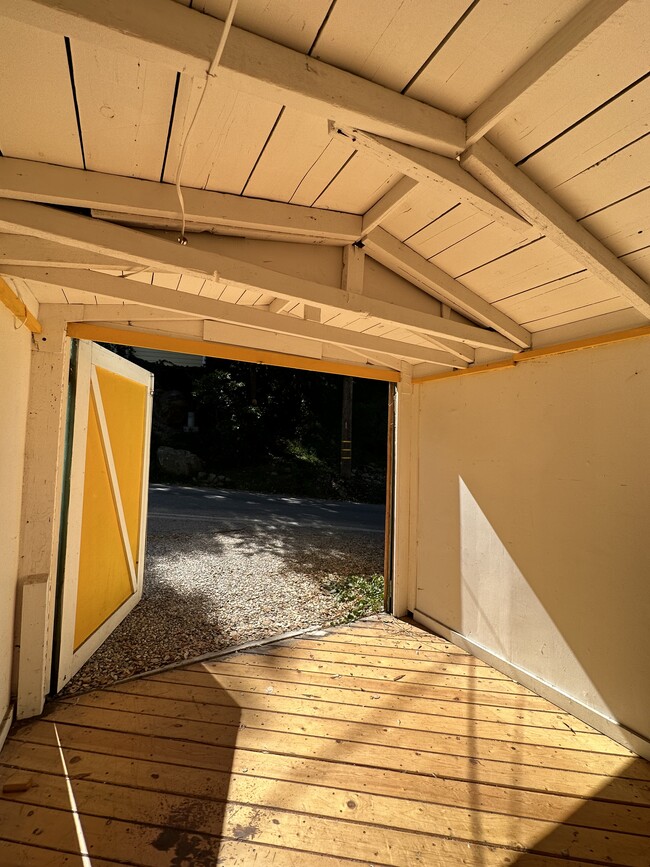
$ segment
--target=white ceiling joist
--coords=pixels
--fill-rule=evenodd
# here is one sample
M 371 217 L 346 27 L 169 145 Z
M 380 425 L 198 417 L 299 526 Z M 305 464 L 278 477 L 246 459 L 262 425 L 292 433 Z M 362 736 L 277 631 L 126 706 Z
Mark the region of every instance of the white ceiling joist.
M 529 219 L 534 226 L 554 243 L 572 256 L 595 276 L 610 287 L 650 319 L 650 286 L 628 267 L 583 227 L 532 180 L 516 167 L 496 148 L 484 138 L 468 148 L 461 158 L 461 164 L 478 179 Z
M 366 235 L 387 219 L 398 207 L 402 205 L 414 189 L 418 186 L 418 182 L 412 178 L 405 176 L 398 181 L 381 199 L 365 213 L 362 219 L 362 236 Z
M 97 294 L 151 307 L 217 320 L 266 331 L 364 349 L 415 359 L 447 367 L 466 367 L 466 363 L 447 353 L 390 339 L 346 330 L 294 317 L 275 314 L 262 309 L 224 302 L 210 298 L 100 273 L 75 269 L 11 268 L 10 275 L 45 284 Z
M 467 145 L 473 144 L 481 138 L 506 115 L 512 112 L 520 98 L 531 90 L 540 79 L 566 58 L 569 53 L 590 37 L 592 33 L 614 14 L 625 5 L 628 0 L 593 0 L 582 9 L 549 40 L 473 111 L 467 119 Z
M 174 220 L 180 228 L 180 213 L 177 195 L 173 185 L 17 159 L 2 157 L 0 161 L 0 197 L 42 203 L 86 208 L 161 220 Z M 278 234 L 337 244 L 345 244 L 357 241 L 361 233 L 361 217 L 350 214 L 184 187 L 183 194 L 187 223 L 197 223 L 206 228 L 235 229 L 259 233 Z
M 0 237 L 0 271 L 3 264 L 12 265 L 66 267 L 106 269 L 107 270 L 130 270 L 134 264 L 126 258 L 118 259 L 55 242 L 41 239 L 37 240 L 32 236 L 7 233 L 2 233 Z
M 333 307 L 345 311 L 373 317 L 397 326 L 504 352 L 516 351 L 517 347 L 501 335 L 476 327 L 452 321 L 422 310 L 421 304 L 415 308 L 407 297 L 397 296 L 390 302 L 374 296 L 368 286 L 363 293 L 347 292 L 338 287 L 326 285 L 217 253 L 179 244 L 152 234 L 32 203 L 0 199 L 0 231 L 27 234 L 119 259 L 126 258 L 134 264 L 164 272 L 186 274 L 233 285 L 261 290 L 279 298 L 290 298 L 310 304 Z M 15 273 L 16 266 L 2 265 L 6 273 Z
M 465 124 L 461 119 L 394 91 L 233 26 L 229 33 L 216 75 L 222 84 L 303 112 L 328 119 L 336 117 L 340 122 L 450 156 L 456 156 L 465 146 Z M 224 28 L 222 21 L 168 0 L 4 0 L 2 12 L 7 16 L 43 29 L 166 66 L 205 80 Z
M 521 347 L 530 347 L 532 340 L 530 333 L 512 319 L 413 250 L 379 227 L 369 234 L 364 243 L 364 250 L 374 259 L 404 277 L 430 294 L 447 303 L 453 308 L 490 327 L 494 328 Z
M 529 235 L 531 227 L 522 217 L 462 168 L 457 160 L 426 151 L 410 145 L 371 134 L 367 132 L 331 124 L 331 134 L 343 137 L 357 150 L 367 153 L 387 167 L 435 190 L 443 189 L 487 214 L 494 220 L 511 229 Z

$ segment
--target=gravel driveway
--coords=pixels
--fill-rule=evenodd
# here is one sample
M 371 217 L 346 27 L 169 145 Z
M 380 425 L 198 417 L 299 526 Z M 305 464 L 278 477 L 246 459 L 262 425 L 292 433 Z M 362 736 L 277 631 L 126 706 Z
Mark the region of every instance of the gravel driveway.
M 232 516 L 224 523 L 183 515 L 168 516 L 150 517 L 143 595 L 142 600 L 63 690 L 67 694 L 104 686 L 116 680 L 174 662 L 292 630 L 347 620 L 352 604 L 341 602 L 331 584 L 338 579 L 353 575 L 369 575 L 383 572 L 383 533 L 351 530 L 349 519 L 347 527 L 301 527 L 299 523 L 264 513 L 260 520 L 247 519 L 238 528 Z

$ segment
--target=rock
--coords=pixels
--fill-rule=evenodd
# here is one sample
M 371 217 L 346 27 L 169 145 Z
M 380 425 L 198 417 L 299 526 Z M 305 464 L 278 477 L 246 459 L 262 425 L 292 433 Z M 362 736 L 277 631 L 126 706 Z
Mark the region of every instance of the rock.
M 177 478 L 187 478 L 195 475 L 202 470 L 202 461 L 198 456 L 186 450 L 176 449 L 165 446 L 160 446 L 157 450 L 157 455 L 158 461 L 163 471 Z

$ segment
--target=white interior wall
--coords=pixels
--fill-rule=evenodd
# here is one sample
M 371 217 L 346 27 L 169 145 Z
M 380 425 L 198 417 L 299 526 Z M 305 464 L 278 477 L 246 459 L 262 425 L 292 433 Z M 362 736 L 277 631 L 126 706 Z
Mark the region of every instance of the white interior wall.
M 419 388 L 419 459 L 416 609 L 593 710 L 650 739 L 650 546 L 647 539 L 650 516 L 650 338 L 643 338 L 529 362 L 509 370 L 424 383 Z
M 12 657 L 13 653 L 15 599 L 17 583 L 24 455 L 31 349 L 31 333 L 24 327 L 16 330 L 16 319 L 4 306 L 0 305 L 0 499 L 2 504 L 0 526 L 0 723 L 4 717 L 10 703 Z

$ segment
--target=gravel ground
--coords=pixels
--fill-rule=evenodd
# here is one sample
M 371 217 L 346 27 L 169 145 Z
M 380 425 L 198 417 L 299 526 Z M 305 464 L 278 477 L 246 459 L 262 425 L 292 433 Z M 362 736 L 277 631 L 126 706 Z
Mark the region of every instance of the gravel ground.
M 199 655 L 293 630 L 348 620 L 353 603 L 340 601 L 331 583 L 351 575 L 369 575 L 383 572 L 383 534 L 349 531 L 306 530 L 294 527 L 250 527 L 216 531 L 212 529 L 188 532 L 187 525 L 149 533 L 142 600 L 64 689 L 64 695 L 104 686 L 116 680 Z

